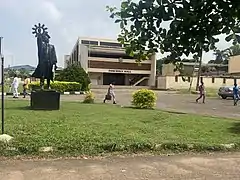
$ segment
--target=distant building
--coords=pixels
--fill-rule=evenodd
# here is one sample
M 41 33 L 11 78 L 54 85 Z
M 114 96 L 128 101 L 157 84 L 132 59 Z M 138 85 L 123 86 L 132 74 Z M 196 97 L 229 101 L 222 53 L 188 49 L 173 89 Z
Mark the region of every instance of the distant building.
M 202 67 L 202 71 L 201 75 L 206 76 L 215 76 L 224 75 L 228 73 L 227 71 L 228 65 L 222 64 L 204 64 L 203 62 Z M 181 75 L 188 76 L 196 76 L 198 72 L 199 68 L 199 63 L 187 62 L 183 62 L 183 70 Z M 170 63 L 168 64 L 163 64 L 162 67 L 162 76 L 176 76 L 180 75 L 180 72 L 178 71 L 174 71 L 175 67 L 176 66 Z M 203 72 L 203 69 L 207 70 L 205 71 L 207 72 Z
M 70 55 L 64 55 L 64 67 L 65 69 L 68 65 L 70 57 Z
M 239 76 L 240 74 L 240 55 L 236 56 L 234 56 L 230 57 L 228 64 L 228 73 L 232 75 L 236 75 Z
M 156 66 L 156 62 L 155 55 L 152 55 L 150 59 L 145 61 L 140 64 L 136 64 L 136 60 L 126 54 L 125 50 L 121 44 L 115 40 L 111 40 L 90 38 L 78 38 L 78 39 L 72 51 L 69 56 L 65 56 L 65 65 L 76 64 L 80 64 L 84 70 L 88 73 L 90 78 L 93 85 L 107 85 L 113 83 L 116 85 L 132 85 L 151 86 L 155 86 Z
M 28 65 L 20 65 L 16 66 L 8 66 L 10 67 L 4 69 L 8 69 L 19 70 L 23 69 L 27 71 L 34 71 L 36 67 L 35 67 Z

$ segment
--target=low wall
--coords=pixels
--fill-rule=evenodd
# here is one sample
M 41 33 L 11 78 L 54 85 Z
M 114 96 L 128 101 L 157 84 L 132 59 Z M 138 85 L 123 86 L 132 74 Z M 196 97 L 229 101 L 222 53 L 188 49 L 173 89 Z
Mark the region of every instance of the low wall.
M 159 76 L 157 80 L 157 89 L 188 89 L 190 85 L 191 78 L 185 77 L 186 81 L 183 81 L 182 77 L 178 76 Z M 217 89 L 221 86 L 233 86 L 234 84 L 234 79 L 223 78 L 209 77 L 201 77 L 201 81 L 202 79 L 206 88 L 213 88 Z M 197 77 L 194 77 L 192 83 L 192 87 L 195 87 L 197 82 Z M 240 83 L 240 79 L 236 79 L 238 80 L 236 81 Z

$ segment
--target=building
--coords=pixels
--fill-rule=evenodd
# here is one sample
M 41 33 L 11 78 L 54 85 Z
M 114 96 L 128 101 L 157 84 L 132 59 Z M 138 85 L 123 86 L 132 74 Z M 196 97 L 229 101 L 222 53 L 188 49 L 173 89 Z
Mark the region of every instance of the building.
M 70 59 L 70 55 L 64 55 L 64 67 L 65 69 L 68 65 L 69 59 Z
M 88 73 L 91 80 L 92 85 L 107 85 L 113 83 L 116 85 L 130 85 L 137 86 L 135 85 L 146 86 L 155 86 L 156 72 L 156 56 L 152 55 L 150 59 L 142 62 L 141 64 L 136 63 L 135 59 L 127 55 L 122 45 L 115 40 L 111 40 L 90 38 L 78 38 L 78 39 L 70 55 L 65 57 L 65 64 L 68 65 L 76 63 L 80 64 L 83 69 Z
M 227 64 L 207 64 L 203 63 L 202 66 L 202 70 L 201 75 L 204 76 L 220 76 L 225 75 L 229 72 L 227 72 L 228 66 Z M 199 63 L 187 62 L 183 62 L 182 65 L 182 70 L 181 75 L 186 76 L 197 76 L 199 69 Z M 175 65 L 174 65 L 170 63 L 168 64 L 163 64 L 162 67 L 162 76 L 176 76 L 180 75 L 180 73 L 179 71 L 175 71 Z
M 240 74 L 240 55 L 236 56 L 234 56 L 230 57 L 228 64 L 228 72 L 230 75 L 234 75 L 239 76 Z

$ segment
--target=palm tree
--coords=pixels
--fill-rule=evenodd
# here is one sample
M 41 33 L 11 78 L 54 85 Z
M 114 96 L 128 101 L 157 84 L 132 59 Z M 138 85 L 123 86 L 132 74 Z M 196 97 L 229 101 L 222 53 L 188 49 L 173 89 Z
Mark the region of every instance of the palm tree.
M 240 46 L 238 43 L 237 45 L 231 46 L 231 47 L 226 49 L 225 51 L 227 51 L 230 58 L 230 56 L 235 56 L 240 55 Z
M 214 61 L 210 61 L 213 62 L 215 64 L 223 64 L 227 59 L 228 61 L 229 55 L 228 49 L 224 49 L 226 50 L 216 50 L 214 53 L 214 54 L 216 57 Z

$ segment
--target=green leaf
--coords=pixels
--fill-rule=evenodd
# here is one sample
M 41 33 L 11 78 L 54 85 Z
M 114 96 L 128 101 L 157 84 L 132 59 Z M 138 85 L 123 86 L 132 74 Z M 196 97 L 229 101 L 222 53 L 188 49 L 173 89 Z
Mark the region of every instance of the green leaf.
M 236 39 L 237 42 L 240 43 L 240 36 L 239 35 L 235 35 Z
M 162 0 L 157 0 L 158 5 L 162 5 Z
M 223 28 L 225 29 L 222 30 L 222 32 L 227 34 L 230 33 L 230 28 L 227 26 Z
M 117 19 L 116 21 L 115 19 L 115 23 L 117 23 L 121 22 L 121 19 Z
M 240 28 L 239 27 L 235 27 L 234 29 L 233 27 L 233 32 L 236 33 L 240 33 Z
M 120 23 L 120 28 L 123 29 L 124 29 L 124 22 L 122 20 Z
M 231 41 L 234 37 L 234 35 L 232 34 L 228 36 L 224 39 L 228 42 Z

